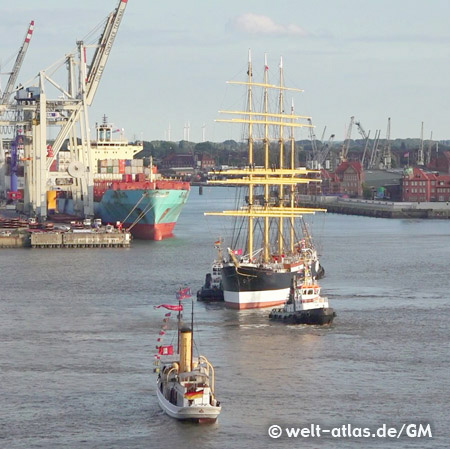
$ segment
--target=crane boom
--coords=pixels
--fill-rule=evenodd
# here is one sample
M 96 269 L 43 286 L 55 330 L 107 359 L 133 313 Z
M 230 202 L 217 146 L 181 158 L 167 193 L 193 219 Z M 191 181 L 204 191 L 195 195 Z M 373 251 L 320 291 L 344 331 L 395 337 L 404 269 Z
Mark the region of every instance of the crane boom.
M 327 143 L 325 143 L 319 155 L 318 160 L 319 166 L 323 166 L 323 165 L 327 158 L 332 148 L 333 142 L 335 135 L 333 134 L 332 133 Z
M 87 75 L 86 88 L 86 103 L 89 107 L 91 105 L 97 89 L 111 50 L 114 40 L 116 36 L 126 8 L 128 0 L 119 0 L 119 4 L 115 10 L 111 12 L 108 18 L 103 32 L 100 38 L 91 64 Z
M 364 140 L 364 148 L 362 157 L 361 161 L 363 168 L 364 166 L 365 160 L 369 143 L 370 129 L 368 133 L 366 133 L 366 132 L 359 121 L 354 123 L 358 126 L 358 129 L 359 133 L 360 133 Z
M 34 20 L 32 20 L 29 25 L 23 44 L 19 51 L 11 73 L 0 101 L 0 105 L 5 105 L 9 102 L 9 98 L 14 89 L 15 84 L 26 53 L 33 33 L 34 27 Z
M 346 138 L 341 148 L 340 157 L 340 162 L 344 162 L 347 161 L 347 157 L 350 144 L 351 136 L 352 129 L 354 121 L 355 116 L 351 116 L 350 123 L 347 132 Z

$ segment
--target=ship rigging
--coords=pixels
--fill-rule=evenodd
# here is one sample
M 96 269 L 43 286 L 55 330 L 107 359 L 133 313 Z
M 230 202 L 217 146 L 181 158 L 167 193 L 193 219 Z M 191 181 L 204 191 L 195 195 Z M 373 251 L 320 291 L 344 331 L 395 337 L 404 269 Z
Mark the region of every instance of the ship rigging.
M 316 183 L 321 182 L 319 171 L 297 166 L 294 129 L 312 127 L 307 116 L 295 114 L 293 100 L 289 114 L 285 114 L 284 99 L 286 92 L 302 92 L 302 90 L 284 86 L 283 60 L 280 60 L 279 85 L 269 84 L 267 58 L 264 67 L 264 81 L 260 83 L 253 80 L 251 53 L 249 51 L 248 68 L 248 79 L 244 82 L 233 81 L 228 83 L 245 85 L 247 89 L 247 109 L 243 111 L 219 111 L 234 117 L 216 121 L 243 124 L 248 127 L 248 166 L 243 169 L 225 170 L 226 180 L 208 182 L 214 184 L 242 186 L 246 188 L 246 201 L 240 203 L 235 209 L 218 212 L 207 212 L 206 215 L 235 217 L 235 234 L 228 252 L 230 258 L 229 262 L 224 264 L 222 271 L 225 301 L 229 306 L 239 308 L 249 308 L 266 307 L 284 303 L 287 299 L 293 273 L 301 272 L 305 266 L 305 260 L 317 261 L 317 255 L 310 253 L 314 250 L 306 246 L 306 240 L 300 237 L 297 232 L 296 220 L 301 219 L 304 214 L 313 214 L 324 209 L 306 208 L 299 206 L 295 188 L 300 184 Z M 253 106 L 254 89 L 261 88 L 263 92 L 263 103 L 261 111 L 256 111 Z M 262 146 L 258 148 L 255 136 L 255 128 L 260 125 L 263 130 Z M 269 92 L 277 94 L 277 109 L 273 113 L 269 108 L 270 103 Z M 263 167 L 258 167 L 255 163 L 258 150 L 262 152 Z M 276 148 L 271 143 L 271 134 L 274 130 L 278 144 Z

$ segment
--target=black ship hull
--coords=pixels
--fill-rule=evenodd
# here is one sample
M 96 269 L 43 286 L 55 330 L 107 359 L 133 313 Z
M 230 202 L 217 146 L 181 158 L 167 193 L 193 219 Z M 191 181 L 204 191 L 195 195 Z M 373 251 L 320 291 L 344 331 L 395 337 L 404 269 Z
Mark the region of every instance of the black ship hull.
M 315 309 L 293 312 L 287 312 L 282 309 L 273 309 L 269 315 L 269 318 L 274 321 L 279 321 L 288 324 L 324 325 L 331 324 L 333 321 L 336 314 L 332 308 L 319 308 Z
M 224 293 L 222 289 L 218 288 L 208 288 L 202 287 L 202 289 L 197 291 L 197 300 L 199 301 L 212 302 L 220 302 L 224 301 Z
M 226 265 L 222 268 L 222 281 L 224 293 L 224 297 L 226 305 L 233 308 L 242 309 L 269 307 L 285 303 L 288 297 L 291 284 L 294 273 L 288 272 L 278 272 L 265 268 L 241 265 L 237 268 L 232 264 Z

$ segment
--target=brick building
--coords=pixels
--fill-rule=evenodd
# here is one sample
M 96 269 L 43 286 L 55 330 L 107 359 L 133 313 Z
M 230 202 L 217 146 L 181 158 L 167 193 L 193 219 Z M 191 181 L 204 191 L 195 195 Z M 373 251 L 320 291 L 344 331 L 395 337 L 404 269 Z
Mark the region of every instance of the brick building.
M 450 174 L 440 174 L 436 172 L 427 172 L 419 167 L 415 167 L 405 171 L 402 181 L 402 201 L 411 202 L 429 202 L 431 201 L 446 202 L 450 201 Z
M 337 193 L 350 196 L 351 197 L 362 197 L 363 193 L 364 173 L 363 167 L 359 161 L 347 161 L 341 163 L 336 169 L 334 173 L 336 176 L 334 182 L 338 181 L 338 186 L 333 187 L 340 190 Z
M 198 168 L 205 170 L 208 170 L 215 167 L 215 161 L 213 157 L 206 153 L 203 153 L 198 156 L 197 163 Z

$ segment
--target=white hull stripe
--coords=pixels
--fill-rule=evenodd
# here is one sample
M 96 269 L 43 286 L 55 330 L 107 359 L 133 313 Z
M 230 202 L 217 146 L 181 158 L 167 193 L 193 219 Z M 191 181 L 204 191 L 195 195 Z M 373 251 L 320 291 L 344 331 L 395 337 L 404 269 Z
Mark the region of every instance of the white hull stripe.
M 282 304 L 288 300 L 290 288 L 283 288 L 285 289 L 273 290 L 251 291 L 245 291 L 237 292 L 224 290 L 224 296 L 225 302 L 231 305 L 239 305 L 239 308 L 250 307 L 254 305 L 257 307 L 264 307 L 264 303 L 268 306 L 272 305 L 275 303 Z

